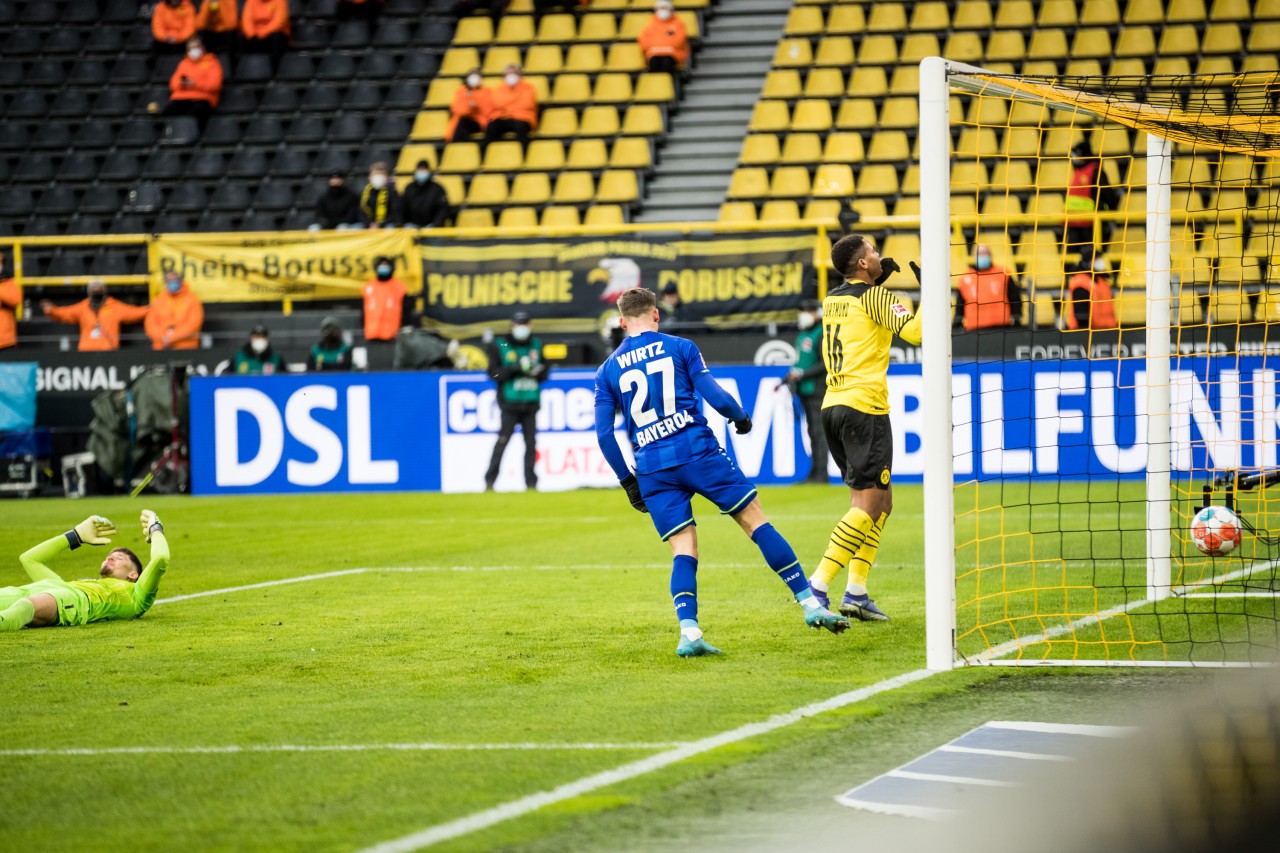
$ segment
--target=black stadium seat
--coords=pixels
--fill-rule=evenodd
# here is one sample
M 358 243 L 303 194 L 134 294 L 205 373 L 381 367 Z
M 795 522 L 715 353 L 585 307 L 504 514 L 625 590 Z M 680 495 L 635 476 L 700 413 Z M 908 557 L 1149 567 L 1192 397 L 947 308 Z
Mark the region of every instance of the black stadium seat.
M 70 222 L 66 230 L 67 235 L 92 235 L 105 233 L 106 226 L 101 216 L 77 214 Z
M 96 178 L 99 172 L 97 158 L 88 153 L 74 152 L 64 158 L 58 169 L 57 178 L 60 182 L 89 182 Z
M 168 84 L 181 61 L 182 56 L 163 54 L 156 58 L 151 71 L 150 80 L 156 84 Z
M 354 83 L 350 88 L 342 101 L 342 107 L 346 110 L 371 111 L 379 109 L 383 103 L 379 87 L 366 83 Z
M 292 113 L 297 111 L 299 104 L 297 92 L 291 86 L 280 84 L 274 84 L 266 88 L 258 107 L 261 111 L 270 112 Z
M 427 80 L 434 77 L 440 66 L 440 56 L 434 53 L 422 51 L 410 51 L 403 56 L 397 71 L 397 76 L 404 79 Z
M 362 49 L 370 44 L 370 36 L 367 22 L 358 19 L 345 21 L 339 24 L 330 45 L 335 48 L 342 49 Z
M 73 66 L 66 79 L 67 83 L 71 85 L 91 87 L 98 87 L 108 79 L 106 66 L 102 61 L 95 59 L 80 59 Z
M 209 208 L 214 210 L 233 211 L 242 211 L 248 209 L 250 198 L 247 187 L 239 183 L 223 183 L 216 188 L 209 201 Z
M 140 86 L 146 84 L 151 75 L 146 61 L 142 57 L 125 56 L 118 59 L 113 66 L 109 78 L 112 84 L 116 86 Z M 162 82 L 167 83 L 172 74 L 172 68 Z
M 59 219 L 50 217 L 34 217 L 28 221 L 24 231 L 24 236 L 55 236 L 59 235 Z
M 46 275 L 60 277 L 83 276 L 87 274 L 88 267 L 86 255 L 83 251 L 59 249 L 53 255 L 45 272 Z
M 268 213 L 255 211 L 243 217 L 240 226 L 240 230 L 250 232 L 279 230 L 281 222 L 280 218 Z
M 345 175 L 352 171 L 352 159 L 349 151 L 344 148 L 328 148 L 323 150 L 317 155 L 313 168 L 313 173 L 322 176 L 327 176 L 333 172 L 339 172 Z
M 102 119 L 89 119 L 81 124 L 74 141 L 75 148 L 104 149 L 111 147 L 115 134 L 112 122 Z
M 260 150 L 254 149 L 248 149 L 241 151 L 237 151 L 230 157 L 226 174 L 231 177 L 251 178 L 256 180 L 260 180 L 268 175 L 268 156 Z
M 341 103 L 340 89 L 332 84 L 320 83 L 309 86 L 306 90 L 302 99 L 302 109 L 307 112 L 331 113 L 337 110 Z
M 294 144 L 317 145 L 326 141 L 328 137 L 326 122 L 318 116 L 300 115 L 292 121 L 286 134 L 286 141 Z
M 208 192 L 201 186 L 189 183 L 180 183 L 173 186 L 170 190 L 166 206 L 166 211 L 187 212 L 202 212 L 208 205 Z
M 119 146 L 126 148 L 150 148 L 156 143 L 159 130 L 158 125 L 159 119 L 148 117 L 129 118 L 121 127 L 115 143 Z
M 182 233 L 190 231 L 192 227 L 191 217 L 173 213 L 163 213 L 157 217 L 153 227 L 154 231 L 159 234 L 174 233 Z
M 24 78 L 23 64 L 19 61 L 13 60 L 4 61 L 0 59 L 0 88 L 9 89 L 15 88 L 23 82 Z
M 420 109 L 423 104 L 425 96 L 423 86 L 415 81 L 401 80 L 392 84 L 383 102 L 383 106 L 394 109 L 413 110 Z
M 129 115 L 133 112 L 133 99 L 127 92 L 112 88 L 99 93 L 93 102 L 92 111 L 97 116 L 122 117 Z M 79 95 L 84 93 L 73 90 L 61 94 L 58 99 L 75 94 Z
M 81 37 L 78 30 L 60 27 L 51 31 L 44 41 L 41 52 L 48 55 L 62 55 L 69 56 L 78 54 L 81 49 Z
M 176 116 L 166 120 L 160 135 L 159 144 L 169 146 L 187 147 L 196 143 L 201 137 L 197 121 L 192 116 Z M 215 118 L 210 121 L 210 128 L 219 119 Z M 237 129 L 238 135 L 238 127 L 233 120 L 228 119 Z
M 316 71 L 316 78 L 323 80 L 334 80 L 347 81 L 355 78 L 355 64 L 351 56 L 341 54 L 329 54 L 322 59 Z
M 278 151 L 271 162 L 267 173 L 273 176 L 299 178 L 310 174 L 311 168 L 311 155 L 307 150 L 294 146 L 285 146 Z
M 217 109 L 222 114 L 247 114 L 256 111 L 259 107 L 259 99 L 257 93 L 251 89 L 239 86 L 230 86 L 224 89 Z
M 359 64 L 358 79 L 367 80 L 377 80 L 388 79 L 396 75 L 396 61 L 394 56 L 379 50 L 375 50 L 364 57 Z
M 55 186 L 47 188 L 40 194 L 34 209 L 37 214 L 47 216 L 55 216 L 70 215 L 78 208 L 76 193 L 68 187 Z
M 295 194 L 291 185 L 281 181 L 265 181 L 259 187 L 253 203 L 254 210 L 285 210 L 293 206 Z
M 100 4 L 95 0 L 70 0 L 64 5 L 59 18 L 60 23 L 97 24 L 101 18 Z
M 107 22 L 121 24 L 136 22 L 140 20 L 142 11 L 137 0 L 108 0 L 102 19 Z
M 9 34 L 0 47 L 0 55 L 16 58 L 37 56 L 41 54 L 41 40 L 36 32 L 28 29 L 19 29 Z
M 15 94 L 9 104 L 6 116 L 8 118 L 35 118 L 42 117 L 49 112 L 49 105 L 45 95 L 38 91 L 23 91 Z
M 81 200 L 79 209 L 84 212 L 91 213 L 114 213 L 120 210 L 122 203 L 122 192 L 117 188 L 99 184 L 92 187 L 85 192 Z
M 122 209 L 128 212 L 141 212 L 146 213 L 160 210 L 163 206 L 164 194 L 161 188 L 157 183 L 144 181 L 130 189 L 124 202 Z
M 291 47 L 296 50 L 315 50 L 328 46 L 329 36 L 327 27 L 313 22 L 301 22 L 292 26 Z
M 24 77 L 20 78 L 21 82 L 28 85 L 46 88 L 54 88 L 61 87 L 66 79 L 65 71 L 61 62 L 52 60 L 42 60 L 32 63 Z
M 285 55 L 282 59 L 278 70 L 275 76 L 275 80 L 293 82 L 303 82 L 310 81 L 314 76 L 314 62 L 310 57 L 293 53 Z
M 404 47 L 410 43 L 411 37 L 410 26 L 399 20 L 383 18 L 378 24 L 371 41 L 374 46 L 380 49 Z
M 367 134 L 366 120 L 361 115 L 345 114 L 337 117 L 330 126 L 328 139 L 338 142 L 360 142 L 364 140 Z
M 33 183 L 46 184 L 52 180 L 54 173 L 52 158 L 47 155 L 33 152 L 26 155 L 19 160 L 14 170 L 14 181 L 21 183 Z
M 201 138 L 206 145 L 234 145 L 239 144 L 242 138 L 241 123 L 233 117 L 214 115 L 210 120 L 203 135 L 197 134 L 197 138 Z
M 186 177 L 200 179 L 219 179 L 226 173 L 226 162 L 223 154 L 215 151 L 199 151 L 193 154 L 187 168 Z
M 233 230 L 233 224 L 230 216 L 225 213 L 205 210 L 200 217 L 197 223 L 197 230 L 203 232 L 228 232 Z
M 267 54 L 257 53 L 246 53 L 240 57 L 230 78 L 238 84 L 269 81 L 273 76 L 270 58 Z
M 115 218 L 109 228 L 109 234 L 136 234 L 150 231 L 147 217 L 141 214 L 129 213 L 120 213 Z
M 369 138 L 375 141 L 384 142 L 397 142 L 402 141 L 409 135 L 411 120 L 406 116 L 394 113 L 385 112 L 379 114 L 375 119 L 369 131 Z
M 161 148 L 154 151 L 142 165 L 140 174 L 150 180 L 171 181 L 181 176 L 185 168 L 184 157 L 175 150 Z M 130 174 L 128 170 L 130 163 L 137 165 L 138 160 L 133 153 L 121 153 L 118 167 L 112 169 L 114 155 L 109 156 L 103 168 L 103 178 L 115 180 L 132 180 L 137 174 Z
M 279 143 L 283 136 L 283 127 L 279 119 L 269 116 L 256 116 L 251 118 L 246 126 L 243 137 L 245 142 L 262 145 Z
M 99 26 L 92 29 L 84 44 L 83 49 L 86 53 L 105 55 L 103 56 L 118 54 L 123 47 L 120 29 L 106 26 Z
M 0 190 L 0 215 L 17 218 L 29 215 L 34 207 L 33 193 L 30 189 L 11 186 Z
M 141 159 L 138 152 L 124 151 L 116 151 L 107 155 L 100 169 L 99 174 L 102 179 L 118 182 L 130 181 L 138 177 L 140 171 Z M 168 154 L 168 152 L 158 152 L 150 157 L 148 164 L 159 156 Z M 156 175 L 148 172 L 147 177 L 153 179 L 162 179 L 169 176 Z

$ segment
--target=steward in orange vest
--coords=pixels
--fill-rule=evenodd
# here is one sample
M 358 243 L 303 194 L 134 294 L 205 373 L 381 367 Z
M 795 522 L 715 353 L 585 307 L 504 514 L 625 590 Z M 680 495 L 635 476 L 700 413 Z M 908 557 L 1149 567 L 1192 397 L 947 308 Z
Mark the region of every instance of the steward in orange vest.
M 14 278 L 0 278 L 0 349 L 12 347 L 17 343 L 15 310 L 21 300 L 21 292 Z M 0 253 L 0 266 L 5 258 Z
M 48 300 L 40 302 L 42 312 L 58 322 L 78 325 L 80 329 L 79 351 L 110 351 L 119 349 L 121 323 L 140 323 L 148 314 L 149 308 L 145 306 L 133 306 L 107 296 L 105 284 L 98 278 L 88 283 L 87 298 L 70 306 L 58 307 Z
M 363 311 L 364 333 L 366 341 L 394 341 L 407 313 L 405 309 L 406 289 L 403 283 L 393 277 L 395 262 L 391 257 L 380 257 L 375 260 L 375 278 L 367 282 L 363 290 Z
M 1063 307 L 1063 315 L 1067 329 L 1082 329 L 1101 330 L 1118 328 L 1108 271 L 1108 263 L 1104 257 L 1097 257 L 1092 264 L 1092 275 L 1087 259 L 1082 260 L 1082 269 L 1073 276 L 1068 284 L 1068 298 Z
M 157 43 L 178 50 L 190 38 L 195 35 L 197 27 L 197 12 L 190 0 L 164 0 L 153 7 L 151 22 L 151 28 Z
M 955 321 L 967 331 L 985 328 L 994 328 L 1021 325 L 1022 311 L 1022 298 L 1021 289 L 1015 277 L 1002 267 L 993 264 L 988 246 L 976 244 L 974 261 L 969 270 L 959 279 Z
M 1101 159 L 1093 153 L 1091 146 L 1087 140 L 1078 143 L 1070 150 L 1072 171 L 1065 201 L 1066 220 L 1065 241 L 1068 253 L 1074 251 L 1072 246 L 1091 246 L 1095 244 L 1093 215 L 1096 211 L 1117 209 L 1119 202 L 1119 194 L 1116 188 L 1110 185 L 1103 169 Z M 1104 243 L 1110 229 L 1110 223 L 1104 223 L 1102 231 Z M 1090 214 L 1084 218 L 1080 214 Z
M 155 350 L 199 349 L 204 312 L 200 300 L 185 283 L 180 273 L 171 271 L 165 274 L 165 289 L 153 298 L 150 312 L 146 319 L 145 328 Z
M 655 6 L 655 14 L 640 32 L 637 39 L 646 59 L 647 67 L 650 72 L 665 72 L 673 74 L 686 66 L 689 48 L 687 30 L 683 22 L 674 13 L 673 4 L 668 0 L 658 0 Z

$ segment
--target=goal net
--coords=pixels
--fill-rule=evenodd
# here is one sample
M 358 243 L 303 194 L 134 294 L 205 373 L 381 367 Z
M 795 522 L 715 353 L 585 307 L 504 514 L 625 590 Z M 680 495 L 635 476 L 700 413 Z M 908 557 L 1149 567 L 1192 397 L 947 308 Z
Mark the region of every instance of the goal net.
M 1221 75 L 1050 77 L 1014 76 L 932 58 L 921 64 L 920 153 L 924 402 L 925 504 L 929 666 L 976 664 L 1241 665 L 1276 661 L 1280 554 L 1270 531 L 1280 532 L 1280 487 L 1268 492 L 1280 435 L 1280 304 L 1277 220 L 1280 216 L 1280 76 L 1274 72 Z

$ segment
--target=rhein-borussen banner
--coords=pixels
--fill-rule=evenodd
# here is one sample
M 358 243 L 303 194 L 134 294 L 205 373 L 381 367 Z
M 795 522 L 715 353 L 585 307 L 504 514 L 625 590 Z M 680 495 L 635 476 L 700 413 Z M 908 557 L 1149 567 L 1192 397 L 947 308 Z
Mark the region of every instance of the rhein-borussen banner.
M 543 330 L 588 331 L 598 328 L 623 291 L 640 285 L 660 293 L 670 284 L 676 284 L 683 303 L 677 320 L 722 327 L 792 319 L 802 298 L 817 296 L 813 261 L 815 233 L 812 229 L 783 230 L 764 233 L 650 232 L 562 237 L 463 239 L 426 234 L 417 239 L 423 262 L 423 299 L 428 323 L 447 331 L 467 332 L 519 310 L 529 312 Z

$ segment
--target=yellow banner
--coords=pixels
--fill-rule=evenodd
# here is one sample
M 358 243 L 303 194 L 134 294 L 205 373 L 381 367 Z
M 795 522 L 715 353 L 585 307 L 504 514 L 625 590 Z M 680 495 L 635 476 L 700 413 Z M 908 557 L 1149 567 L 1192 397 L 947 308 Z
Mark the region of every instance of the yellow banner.
M 232 302 L 360 298 L 363 286 L 374 276 L 374 260 L 382 255 L 396 259 L 395 275 L 412 295 L 422 290 L 422 262 L 411 232 L 402 230 L 376 230 L 372 231 L 223 234 L 164 234 L 152 243 L 152 295 L 163 287 L 164 273 L 177 269 L 203 302 Z

